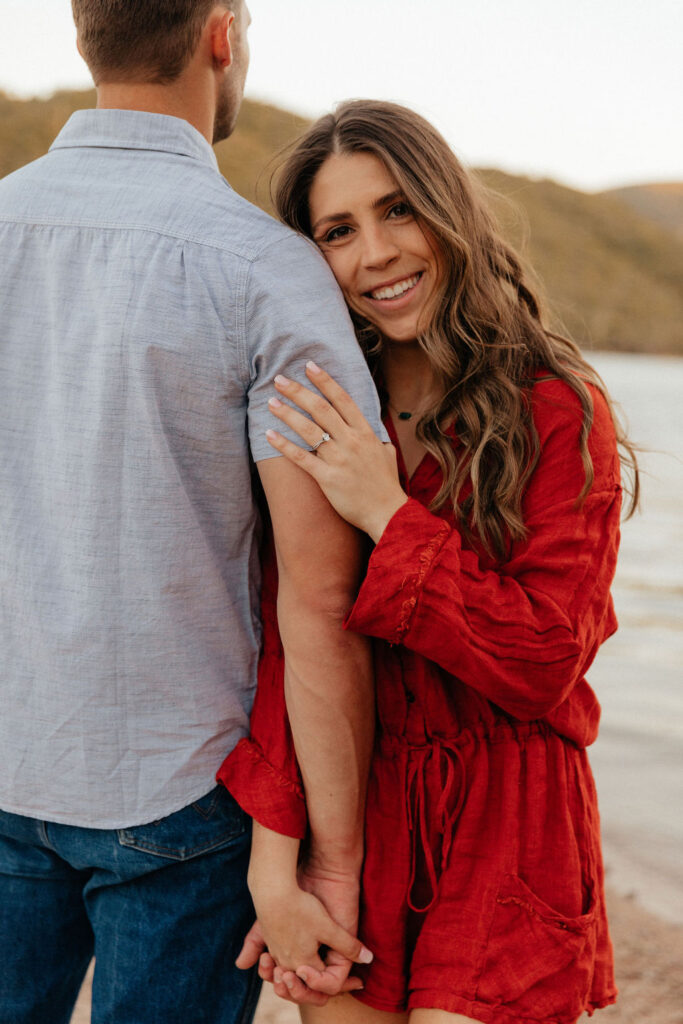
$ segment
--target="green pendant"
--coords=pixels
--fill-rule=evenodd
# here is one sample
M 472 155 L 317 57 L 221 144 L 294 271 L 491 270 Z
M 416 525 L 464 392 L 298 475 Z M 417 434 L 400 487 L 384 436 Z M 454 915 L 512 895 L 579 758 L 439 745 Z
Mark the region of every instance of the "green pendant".
M 411 420 L 412 416 L 412 412 L 403 411 L 398 413 L 398 418 L 403 421 Z

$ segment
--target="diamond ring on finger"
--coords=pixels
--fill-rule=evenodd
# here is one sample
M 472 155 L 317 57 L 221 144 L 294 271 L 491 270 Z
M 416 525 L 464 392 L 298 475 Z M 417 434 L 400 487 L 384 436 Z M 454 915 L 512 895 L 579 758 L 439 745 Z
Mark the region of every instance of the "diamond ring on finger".
M 331 436 L 325 431 L 319 441 L 310 448 L 309 451 L 314 453 L 322 444 L 328 441 L 332 440 Z

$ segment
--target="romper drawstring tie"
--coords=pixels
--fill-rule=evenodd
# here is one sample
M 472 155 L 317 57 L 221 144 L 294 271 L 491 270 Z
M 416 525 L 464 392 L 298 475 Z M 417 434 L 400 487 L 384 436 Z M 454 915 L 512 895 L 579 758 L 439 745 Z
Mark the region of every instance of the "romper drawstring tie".
M 407 770 L 406 792 L 408 823 L 411 834 L 411 872 L 408 893 L 408 905 L 413 912 L 424 913 L 431 909 L 437 897 L 438 876 L 429 839 L 426 774 L 430 767 L 438 776 L 438 782 L 441 792 L 435 814 L 438 831 L 442 838 L 440 870 L 444 870 L 453 841 L 455 825 L 462 808 L 466 796 L 465 776 L 466 772 L 463 754 L 457 746 L 439 738 L 433 738 L 429 745 L 412 749 L 412 758 Z M 417 861 L 420 845 L 426 866 L 430 897 L 426 906 L 417 906 L 412 896 L 417 872 Z M 448 812 L 448 806 L 453 795 L 456 783 L 456 761 L 460 769 L 462 778 L 458 798 L 452 811 Z

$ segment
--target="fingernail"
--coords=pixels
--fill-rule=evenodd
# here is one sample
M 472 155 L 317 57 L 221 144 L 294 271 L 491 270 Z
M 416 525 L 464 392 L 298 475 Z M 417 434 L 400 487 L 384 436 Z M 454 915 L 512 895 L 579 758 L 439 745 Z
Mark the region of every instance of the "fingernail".
M 274 379 L 276 384 L 283 386 L 289 385 L 290 380 L 284 376 L 278 373 Z
M 265 432 L 266 437 L 269 441 L 273 441 L 277 440 L 278 436 L 277 432 L 270 429 Z
M 361 949 L 360 954 L 358 958 L 358 963 L 368 964 L 372 963 L 374 958 L 374 954 L 370 950 L 363 946 Z
M 322 372 L 315 362 L 309 360 L 306 364 L 306 368 L 313 373 L 320 373 Z
M 286 985 L 289 990 L 292 990 L 294 985 L 294 981 L 291 977 L 287 976 L 284 980 Z
M 268 400 L 268 405 L 273 408 L 279 408 L 283 406 L 283 403 L 276 398 L 273 397 Z

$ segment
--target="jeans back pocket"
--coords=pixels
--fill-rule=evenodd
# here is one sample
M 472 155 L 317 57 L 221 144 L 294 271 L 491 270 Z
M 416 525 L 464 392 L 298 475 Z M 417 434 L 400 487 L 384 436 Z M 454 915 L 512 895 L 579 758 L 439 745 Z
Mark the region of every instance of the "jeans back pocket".
M 218 785 L 205 796 L 177 812 L 150 824 L 117 830 L 120 846 L 176 861 L 183 861 L 218 848 L 243 836 L 249 829 L 249 818 L 223 786 Z

